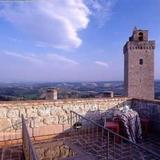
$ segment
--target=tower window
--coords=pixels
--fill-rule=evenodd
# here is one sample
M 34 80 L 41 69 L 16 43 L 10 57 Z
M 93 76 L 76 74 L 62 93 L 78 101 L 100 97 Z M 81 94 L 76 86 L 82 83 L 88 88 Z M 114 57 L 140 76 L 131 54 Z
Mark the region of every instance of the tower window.
M 139 41 L 143 41 L 143 33 L 141 31 L 138 35 L 138 37 Z
M 139 64 L 142 65 L 143 65 L 143 59 L 139 59 Z

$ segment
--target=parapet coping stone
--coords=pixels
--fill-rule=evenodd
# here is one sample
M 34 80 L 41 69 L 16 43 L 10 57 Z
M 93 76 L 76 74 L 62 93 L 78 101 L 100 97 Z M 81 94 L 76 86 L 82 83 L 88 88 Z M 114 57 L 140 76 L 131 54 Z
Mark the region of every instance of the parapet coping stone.
M 11 101 L 0 101 L 0 104 L 18 104 L 33 103 L 37 103 L 41 104 L 46 103 L 64 103 L 68 102 L 66 103 L 71 102 L 81 102 L 88 101 L 92 102 L 93 100 L 93 102 L 102 101 L 120 101 L 127 100 L 130 98 L 126 97 L 114 97 L 112 98 L 109 97 L 105 98 L 84 98 L 70 99 L 66 99 L 50 100 L 19 100 L 15 101 L 17 100 Z

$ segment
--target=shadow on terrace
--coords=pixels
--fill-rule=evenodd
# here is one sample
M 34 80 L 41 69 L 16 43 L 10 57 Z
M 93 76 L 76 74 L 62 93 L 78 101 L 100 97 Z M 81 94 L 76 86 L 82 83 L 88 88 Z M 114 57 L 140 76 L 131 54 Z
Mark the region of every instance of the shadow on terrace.
M 71 111 L 69 118 L 63 121 L 64 127 L 64 132 L 53 137 L 48 138 L 44 140 L 35 141 L 33 135 L 29 136 L 30 130 L 29 125 L 27 131 L 27 125 L 30 120 L 24 120 L 22 116 L 22 123 L 18 124 L 18 125 L 22 126 L 22 137 L 17 138 L 16 141 L 20 143 L 20 145 L 15 144 L 14 140 L 11 141 L 8 137 L 6 140 L 11 142 L 9 146 L 1 148 L 0 155 L 1 160 L 18 159 L 25 159 L 36 160 L 36 159 L 45 160 L 101 160 L 105 159 L 110 160 L 160 160 L 160 139 L 158 135 L 160 128 L 160 102 L 156 101 L 149 101 L 134 99 L 132 99 L 116 106 L 109 110 L 105 111 L 95 110 L 97 111 L 89 111 L 83 116 L 75 112 Z M 119 121 L 115 121 L 120 124 L 120 132 L 115 132 L 109 128 L 104 127 L 104 123 L 113 121 L 113 117 L 116 109 L 123 107 L 126 104 L 139 114 L 141 120 L 142 128 L 142 140 L 135 143 L 135 142 L 130 141 L 124 132 L 124 127 Z M 67 123 L 71 127 L 65 129 Z

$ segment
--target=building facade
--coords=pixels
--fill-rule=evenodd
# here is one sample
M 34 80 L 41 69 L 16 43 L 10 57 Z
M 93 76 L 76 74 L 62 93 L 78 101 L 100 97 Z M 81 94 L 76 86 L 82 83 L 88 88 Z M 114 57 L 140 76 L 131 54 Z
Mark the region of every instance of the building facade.
M 154 99 L 154 57 L 155 41 L 148 40 L 148 31 L 146 30 L 142 30 L 135 28 L 134 27 L 133 33 L 129 40 L 125 45 L 123 49 L 124 57 L 124 79 L 125 95 L 132 98 L 149 99 Z

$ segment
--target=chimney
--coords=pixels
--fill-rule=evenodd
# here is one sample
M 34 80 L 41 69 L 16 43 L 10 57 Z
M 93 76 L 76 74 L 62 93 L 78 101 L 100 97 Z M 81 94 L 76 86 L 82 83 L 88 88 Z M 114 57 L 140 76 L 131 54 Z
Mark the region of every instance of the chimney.
M 110 93 L 111 98 L 115 97 L 114 96 L 114 92 L 112 90 Z
M 46 95 L 46 100 L 57 100 L 58 98 L 58 94 L 57 89 L 53 88 L 49 88 L 48 90 L 47 88 Z

